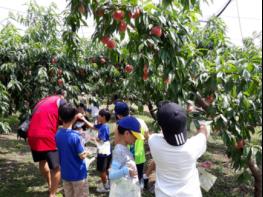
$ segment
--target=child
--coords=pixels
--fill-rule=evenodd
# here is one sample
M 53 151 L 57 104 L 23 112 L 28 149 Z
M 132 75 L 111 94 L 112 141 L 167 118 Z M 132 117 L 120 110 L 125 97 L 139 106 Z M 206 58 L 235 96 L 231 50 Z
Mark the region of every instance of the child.
M 112 165 L 110 170 L 109 177 L 111 181 L 111 186 L 110 197 L 117 197 L 121 196 L 130 197 L 140 197 L 141 195 L 140 187 L 136 165 L 134 158 L 132 154 L 129 150 L 127 146 L 134 144 L 137 139 L 143 140 L 144 136 L 141 133 L 141 128 L 139 121 L 135 118 L 131 116 L 128 116 L 123 118 L 117 122 L 118 141 L 113 152 L 113 158 Z
M 81 137 L 79 133 L 73 130 L 72 131 L 72 126 L 76 120 L 83 116 L 77 113 L 77 109 L 70 103 L 67 103 L 59 107 L 59 116 L 63 123 L 63 127 L 59 129 L 55 137 L 58 150 L 59 154 L 60 162 L 61 174 L 63 182 L 63 186 L 64 192 L 66 197 L 77 196 L 88 196 L 88 186 L 86 166 L 84 160 L 88 154 L 81 143 Z
M 86 120 L 87 119 L 83 119 L 88 126 L 89 127 L 95 130 L 98 130 L 98 139 L 97 137 L 98 145 L 97 165 L 97 169 L 100 173 L 100 176 L 102 183 L 97 189 L 97 192 L 101 193 L 108 192 L 109 192 L 110 187 L 108 181 L 108 171 L 110 166 L 111 160 L 111 156 L 110 135 L 110 131 L 109 127 L 106 123 L 110 120 L 111 116 L 110 112 L 104 109 L 103 109 L 99 111 L 99 114 L 97 120 L 98 124 L 94 125 Z
M 197 160 L 205 153 L 207 145 L 207 140 L 209 133 L 206 126 L 202 125 L 198 132 L 198 134 L 188 139 L 187 136 L 187 116 L 186 112 L 182 107 L 175 103 L 167 101 L 159 103 L 157 114 L 157 120 L 162 130 L 162 134 L 152 134 L 149 140 L 149 147 L 156 166 L 155 196 L 160 197 L 158 196 L 198 197 L 202 196 L 200 185 L 199 174 L 197 168 Z

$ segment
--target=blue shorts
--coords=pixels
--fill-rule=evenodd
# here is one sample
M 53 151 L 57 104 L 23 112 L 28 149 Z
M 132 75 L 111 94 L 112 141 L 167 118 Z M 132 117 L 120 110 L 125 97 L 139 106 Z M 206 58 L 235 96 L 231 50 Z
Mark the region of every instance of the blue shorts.
M 111 163 L 112 157 L 111 155 L 107 156 L 102 156 L 98 155 L 97 160 L 97 171 L 102 172 L 107 172 L 110 167 Z

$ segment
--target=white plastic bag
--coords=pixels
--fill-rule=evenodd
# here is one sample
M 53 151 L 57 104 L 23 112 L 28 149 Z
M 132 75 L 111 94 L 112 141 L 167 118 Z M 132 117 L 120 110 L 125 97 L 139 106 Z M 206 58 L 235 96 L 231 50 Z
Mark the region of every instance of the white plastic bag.
M 217 179 L 217 177 L 209 173 L 203 168 L 198 167 L 200 168 L 198 168 L 199 174 L 200 184 L 203 189 L 207 192 L 212 188 L 215 183 Z
M 122 178 L 121 179 L 115 180 L 114 179 L 111 183 L 111 188 L 109 197 L 141 197 L 141 193 L 140 186 L 138 183 L 133 183 L 132 179 Z

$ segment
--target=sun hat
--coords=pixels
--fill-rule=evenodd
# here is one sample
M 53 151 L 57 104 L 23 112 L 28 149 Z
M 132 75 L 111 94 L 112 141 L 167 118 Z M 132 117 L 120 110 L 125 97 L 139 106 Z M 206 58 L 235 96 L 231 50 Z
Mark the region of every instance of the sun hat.
M 168 102 L 163 102 L 159 105 L 157 115 L 157 120 L 159 125 L 161 126 L 165 140 L 171 145 L 176 146 L 180 146 L 186 143 L 187 139 L 187 116 L 185 111 L 182 107 L 175 103 L 167 101 Z
M 117 120 L 117 125 L 121 127 L 130 131 L 135 138 L 140 140 L 144 140 L 144 136 L 141 133 L 141 126 L 139 122 L 135 117 L 131 116 L 127 116 L 122 119 L 118 121 Z

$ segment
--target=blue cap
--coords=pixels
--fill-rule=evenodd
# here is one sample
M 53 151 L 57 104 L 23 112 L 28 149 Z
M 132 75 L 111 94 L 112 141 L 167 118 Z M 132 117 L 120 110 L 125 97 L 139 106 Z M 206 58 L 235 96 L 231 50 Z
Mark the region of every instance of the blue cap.
M 124 102 L 117 102 L 115 105 L 114 112 L 115 110 L 115 115 L 120 115 L 127 116 L 129 113 L 129 109 L 128 105 Z
M 129 130 L 133 134 L 135 138 L 142 140 L 144 140 L 144 136 L 141 133 L 141 126 L 139 122 L 135 117 L 131 116 L 126 116 L 128 117 L 125 117 L 117 122 L 117 125 L 125 129 Z

